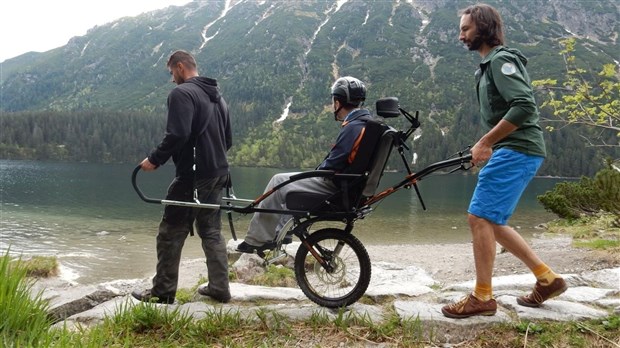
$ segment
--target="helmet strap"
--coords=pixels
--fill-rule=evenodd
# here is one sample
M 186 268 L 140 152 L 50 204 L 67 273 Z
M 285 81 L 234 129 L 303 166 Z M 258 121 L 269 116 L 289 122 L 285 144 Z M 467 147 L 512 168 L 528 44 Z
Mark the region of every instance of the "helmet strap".
M 336 121 L 340 121 L 338 119 L 338 114 L 343 107 L 341 104 L 334 112 L 334 118 Z

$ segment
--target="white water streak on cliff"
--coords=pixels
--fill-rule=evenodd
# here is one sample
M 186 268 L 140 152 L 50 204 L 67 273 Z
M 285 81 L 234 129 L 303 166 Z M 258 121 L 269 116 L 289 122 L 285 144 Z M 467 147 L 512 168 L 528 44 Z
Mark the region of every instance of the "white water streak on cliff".
M 332 15 L 338 12 L 342 6 L 343 5 L 350 0 L 338 0 L 334 6 L 326 11 L 325 12 L 326 17 L 325 17 L 324 21 L 320 24 L 313 34 L 313 35 L 310 41 L 309 46 L 307 50 L 304 55 L 304 60 L 310 52 L 312 48 L 312 46 L 317 36 L 321 30 L 324 25 L 330 20 Z
M 205 26 L 201 34 L 203 41 L 200 47 L 200 50 L 202 50 L 208 42 L 216 36 L 219 32 L 219 29 L 214 35 L 207 37 L 207 33 L 208 29 L 219 20 L 223 18 L 234 5 L 231 5 L 232 0 L 226 0 L 224 8 L 222 12 L 219 17 Z
M 395 0 L 395 1 L 392 6 L 392 10 L 390 16 L 388 20 L 388 25 L 392 27 L 393 26 L 393 22 L 392 19 L 395 14 L 397 8 L 400 4 L 400 0 Z
M 343 5 L 350 0 L 337 0 L 335 4 L 330 8 L 324 12 L 325 18 L 320 24 L 313 34 L 311 38 L 309 43 L 308 48 L 304 53 L 303 60 L 305 64 L 305 62 L 309 53 L 311 52 L 313 44 L 317 36 L 320 32 L 324 25 L 330 21 L 332 15 L 338 12 Z M 288 102 L 279 119 L 274 122 L 278 123 L 284 121 L 288 116 L 291 104 L 292 104 L 292 96 L 286 99 Z M 303 85 L 303 80 L 302 82 L 298 89 L 301 89 Z
M 276 5 L 276 3 L 273 3 L 262 15 L 260 19 L 256 21 L 254 25 L 246 34 L 246 36 L 250 34 L 258 25 L 259 24 L 270 16 L 271 16 L 272 12 Z M 264 4 L 264 2 L 263 2 L 258 5 L 260 5 Z
M 80 57 L 84 57 L 83 56 L 91 41 L 88 41 L 84 46 L 82 50 L 81 49 Z
M 288 102 L 280 117 L 276 122 L 281 122 L 285 120 L 288 116 L 290 108 L 291 107 L 293 98 L 291 97 L 290 97 Z

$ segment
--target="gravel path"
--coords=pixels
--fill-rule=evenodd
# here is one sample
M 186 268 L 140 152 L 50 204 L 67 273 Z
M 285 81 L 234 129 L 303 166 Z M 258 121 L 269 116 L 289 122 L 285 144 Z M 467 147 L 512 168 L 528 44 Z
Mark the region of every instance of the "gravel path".
M 444 284 L 470 280 L 475 278 L 473 254 L 471 243 L 456 244 L 395 245 L 366 245 L 372 261 L 383 261 L 403 265 L 414 265 L 427 271 L 435 280 Z M 528 241 L 538 256 L 555 271 L 561 273 L 578 273 L 616 267 L 620 266 L 620 255 L 612 255 L 597 251 L 579 249 L 571 247 L 571 238 L 566 236 L 546 236 L 542 235 Z M 498 244 L 494 276 L 528 273 L 528 269 L 514 256 L 508 252 L 503 252 Z

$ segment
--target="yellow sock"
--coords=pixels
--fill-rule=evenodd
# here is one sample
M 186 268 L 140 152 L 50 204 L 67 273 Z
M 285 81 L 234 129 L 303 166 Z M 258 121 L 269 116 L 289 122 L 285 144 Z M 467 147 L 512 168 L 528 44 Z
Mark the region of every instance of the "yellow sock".
M 481 301 L 486 302 L 492 299 L 492 286 L 489 284 L 482 284 L 476 283 L 473 293 L 473 296 L 480 300 Z
M 541 284 L 546 285 L 550 284 L 555 279 L 560 277 L 560 276 L 551 270 L 547 265 L 543 263 L 535 267 L 532 271 L 534 274 L 536 278 Z

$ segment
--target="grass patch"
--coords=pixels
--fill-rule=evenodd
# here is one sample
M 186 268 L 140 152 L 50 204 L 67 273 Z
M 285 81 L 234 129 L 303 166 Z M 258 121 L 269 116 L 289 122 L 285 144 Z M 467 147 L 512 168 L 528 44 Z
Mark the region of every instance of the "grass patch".
M 203 284 L 208 283 L 208 279 L 201 275 L 199 279 L 196 284 L 192 287 L 188 289 L 189 288 L 181 288 L 177 289 L 176 298 L 177 302 L 180 304 L 188 303 L 193 301 L 198 288 Z
M 569 347 L 573 348 L 606 347 L 617 347 L 620 340 L 620 331 L 617 327 L 620 323 L 620 316 L 613 315 L 608 318 L 578 322 L 534 322 L 524 321 L 514 324 L 507 324 L 496 326 L 480 335 L 471 347 Z
M 422 322 L 417 318 L 400 318 L 392 307 L 393 298 L 377 300 L 364 296 L 359 302 L 383 307 L 386 318 L 380 322 L 374 322 L 368 315 L 359 315 L 343 309 L 335 312 L 326 309 L 314 312 L 308 319 L 300 321 L 292 320 L 273 310 L 260 309 L 251 314 L 239 312 L 235 309 L 226 310 L 222 307 L 205 312 L 198 318 L 193 318 L 180 307 L 128 302 L 119 305 L 116 315 L 105 318 L 101 324 L 90 327 L 52 329 L 47 313 L 47 302 L 41 300 L 41 294 L 33 297 L 30 293 L 33 279 L 29 277 L 33 269 L 53 269 L 46 262 L 26 260 L 11 260 L 7 253 L 0 261 L 0 328 L 0 347 L 204 347 L 347 347 L 351 346 L 414 347 L 442 346 L 436 337 L 440 332 L 430 323 Z M 620 347 L 620 316 L 616 314 L 603 319 L 574 322 L 561 322 L 527 321 L 495 325 L 478 330 L 477 337 L 454 345 L 461 347 Z M 584 242 L 584 247 L 602 249 L 607 253 L 618 249 L 619 231 L 603 217 L 570 223 L 563 221 L 553 223 L 549 230 L 559 233 L 569 233 L 574 236 L 576 246 Z M 252 283 L 269 286 L 295 286 L 294 270 L 270 264 L 264 275 L 254 278 Z M 176 295 L 180 303 L 191 302 L 198 286 L 207 282 L 203 277 L 192 289 L 181 289 Z
M 297 285 L 294 271 L 286 267 L 279 265 L 270 265 L 266 268 L 265 273 L 258 275 L 249 281 L 248 280 L 248 284 L 254 285 L 258 285 L 274 287 L 296 287 Z
M 192 302 L 196 292 L 195 288 L 189 289 L 185 288 L 181 288 L 177 290 L 175 298 L 179 304 L 183 304 Z
M 577 241 L 573 242 L 574 246 L 579 247 L 592 249 L 603 250 L 615 250 L 620 249 L 620 241 L 616 240 L 596 239 L 598 240 Z
M 114 316 L 106 317 L 101 324 L 86 328 L 79 326 L 75 329 L 51 329 L 46 310 L 46 303 L 36 296 L 34 300 L 29 297 L 30 284 L 24 269 L 17 262 L 14 267 L 9 267 L 10 258 L 6 254 L 0 261 L 0 314 L 4 320 L 0 326 L 0 347 L 238 347 L 339 347 L 346 346 L 419 347 L 438 346 L 431 323 L 423 323 L 417 318 L 401 319 L 391 308 L 385 308 L 388 316 L 380 322 L 374 322 L 369 316 L 356 314 L 341 308 L 332 318 L 328 309 L 315 312 L 306 320 L 294 321 L 272 310 L 260 309 L 243 315 L 235 309 L 226 310 L 222 307 L 203 313 L 200 318 L 193 318 L 182 307 L 130 301 L 120 304 Z M 479 336 L 469 341 L 458 343 L 460 347 L 616 347 L 620 337 L 620 316 L 614 315 L 604 319 L 564 323 L 550 322 L 524 322 L 492 326 L 480 331 Z
M 39 346 L 46 339 L 51 322 L 47 314 L 49 304 L 41 299 L 41 293 L 31 297 L 33 281 L 28 275 L 28 271 L 21 259 L 11 260 L 8 249 L 0 259 L 0 346 L 14 347 L 30 347 Z
M 34 256 L 28 259 L 23 259 L 13 260 L 11 263 L 12 266 L 18 263 L 19 267 L 23 269 L 28 277 L 43 278 L 57 276 L 59 272 L 59 266 L 58 261 L 56 257 L 48 256 Z
M 573 239 L 573 245 L 576 247 L 607 251 L 613 254 L 620 254 L 620 229 L 617 225 L 618 216 L 613 214 L 600 214 L 596 216 L 590 216 L 572 221 L 562 219 L 551 222 L 548 228 L 550 232 L 570 235 Z

